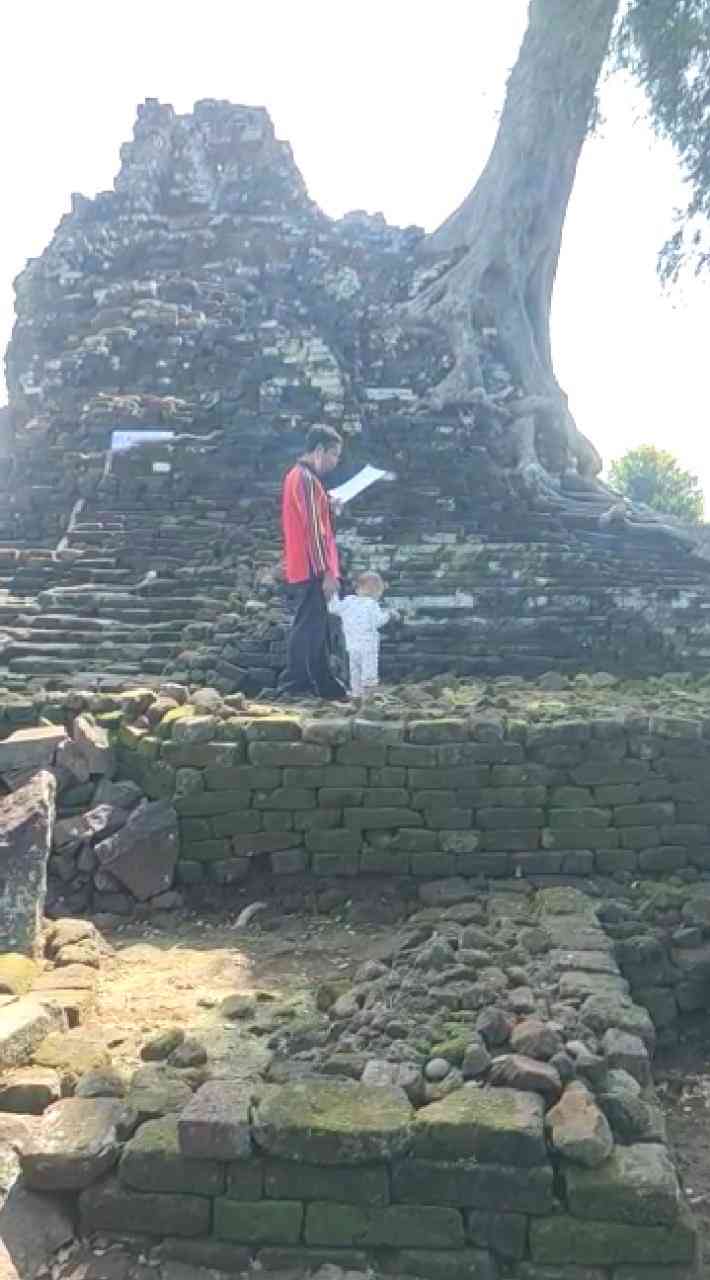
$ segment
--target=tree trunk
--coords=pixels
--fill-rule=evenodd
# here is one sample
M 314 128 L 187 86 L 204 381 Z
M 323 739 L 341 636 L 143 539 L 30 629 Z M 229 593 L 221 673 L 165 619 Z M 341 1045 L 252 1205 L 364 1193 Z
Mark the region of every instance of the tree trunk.
M 594 448 L 578 431 L 553 371 L 550 335 L 550 310 L 564 221 L 580 153 L 594 114 L 596 86 L 609 43 L 619 0 L 530 0 L 528 28 L 508 88 L 496 141 L 484 172 L 463 204 L 424 243 L 424 254 L 445 255 L 442 272 L 406 305 L 411 321 L 446 327 L 455 363 L 430 399 L 439 407 L 456 403 L 488 405 L 510 435 L 517 469 L 531 487 L 552 497 L 565 485 L 580 492 L 594 490 L 601 462 Z M 495 405 L 485 385 L 485 346 L 493 341 L 496 360 L 505 367 L 520 397 Z

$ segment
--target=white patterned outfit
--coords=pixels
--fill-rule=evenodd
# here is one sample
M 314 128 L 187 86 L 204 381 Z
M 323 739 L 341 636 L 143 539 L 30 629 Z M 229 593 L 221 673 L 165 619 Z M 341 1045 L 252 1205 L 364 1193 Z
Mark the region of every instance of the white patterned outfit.
M 329 605 L 330 611 L 341 618 L 349 661 L 351 694 L 358 696 L 368 689 L 376 687 L 379 681 L 379 631 L 390 619 L 390 613 L 382 608 L 372 596 L 349 595 L 342 599 L 332 600 Z

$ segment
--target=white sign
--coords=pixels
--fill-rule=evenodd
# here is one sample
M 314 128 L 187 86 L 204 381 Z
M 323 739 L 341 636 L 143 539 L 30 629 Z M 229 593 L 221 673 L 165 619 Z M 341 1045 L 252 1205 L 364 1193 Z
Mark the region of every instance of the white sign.
M 111 452 L 121 452 L 148 443 L 157 443 L 170 441 L 174 436 L 174 431 L 152 430 L 120 430 L 112 432 L 111 443 Z
M 171 465 L 169 462 L 161 461 L 154 461 L 152 464 L 152 473 L 167 473 L 171 472 Z
M 329 491 L 329 496 L 337 501 L 346 504 L 378 480 L 394 481 L 395 477 L 393 473 L 378 469 L 368 464 L 364 468 L 348 481 Z

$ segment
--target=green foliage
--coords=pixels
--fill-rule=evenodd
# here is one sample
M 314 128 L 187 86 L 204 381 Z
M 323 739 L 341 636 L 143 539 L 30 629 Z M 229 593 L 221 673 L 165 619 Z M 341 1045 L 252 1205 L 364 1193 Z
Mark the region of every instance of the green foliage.
M 703 494 L 697 477 L 682 469 L 672 454 L 649 445 L 643 445 L 629 451 L 610 465 L 610 476 L 612 484 L 631 501 L 644 504 L 657 511 L 669 514 L 691 523 L 699 523 L 703 517 Z
M 710 0 L 630 0 L 622 19 L 616 42 L 616 52 L 619 62 L 633 73 L 647 93 L 654 125 L 658 133 L 672 142 L 679 157 L 689 194 L 686 208 L 679 211 L 677 230 L 661 251 L 660 269 L 663 279 L 674 280 L 684 265 L 692 266 L 698 272 L 710 266 L 710 240 L 706 231 L 710 213 L 710 148 L 708 144 L 708 129 L 710 125 Z

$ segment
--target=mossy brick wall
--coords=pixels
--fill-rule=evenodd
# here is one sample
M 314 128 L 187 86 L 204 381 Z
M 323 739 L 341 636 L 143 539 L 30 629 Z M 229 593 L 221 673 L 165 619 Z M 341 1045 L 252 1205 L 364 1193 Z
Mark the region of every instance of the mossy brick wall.
M 710 870 L 710 721 L 635 715 L 618 718 L 547 723 L 449 718 L 402 722 L 326 718 L 310 721 L 284 715 L 220 719 L 194 714 L 190 707 L 164 719 L 155 733 L 123 724 L 118 732 L 120 770 L 138 781 L 150 797 L 174 796 L 181 827 L 180 880 L 188 884 L 211 878 L 221 883 L 245 879 L 253 865 L 267 863 L 274 875 L 355 876 L 362 874 L 411 877 L 416 881 L 448 877 L 573 876 L 627 872 L 653 876 Z
M 80 1224 L 83 1232 L 143 1233 L 166 1238 L 165 1251 L 186 1261 L 231 1271 L 244 1269 L 255 1256 L 266 1269 L 327 1262 L 425 1276 L 432 1280 L 544 1280 L 583 1272 L 585 1280 L 690 1279 L 696 1252 L 695 1232 L 680 1195 L 676 1175 L 662 1147 L 624 1147 L 599 1170 L 552 1164 L 545 1142 L 543 1104 L 538 1095 L 472 1086 L 414 1114 L 402 1093 L 335 1080 L 274 1088 L 254 1113 L 238 1095 L 246 1086 L 207 1084 L 181 1115 L 148 1122 L 125 1147 L 115 1174 L 80 1193 Z

